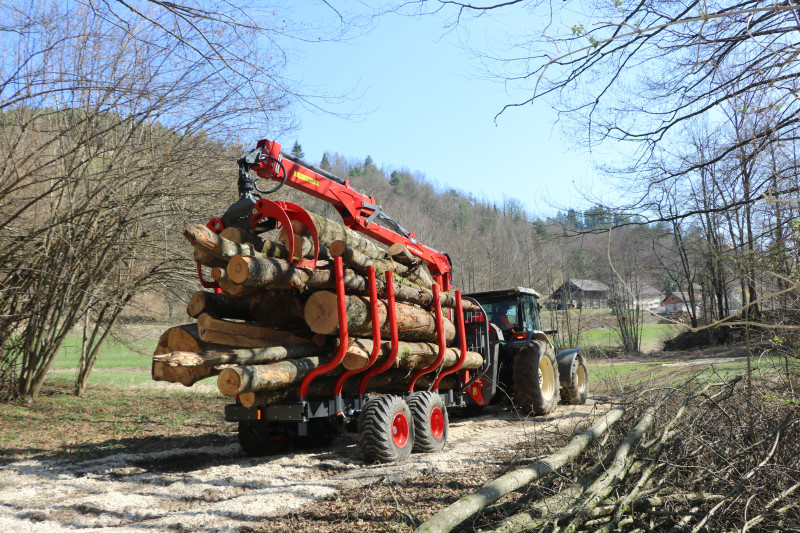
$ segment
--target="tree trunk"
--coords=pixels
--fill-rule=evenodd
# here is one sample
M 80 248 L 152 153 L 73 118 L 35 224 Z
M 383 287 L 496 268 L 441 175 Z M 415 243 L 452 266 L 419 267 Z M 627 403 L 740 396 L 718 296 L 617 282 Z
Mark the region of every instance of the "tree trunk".
M 191 318 L 196 318 L 203 313 L 207 313 L 216 317 L 241 320 L 253 320 L 250 310 L 251 301 L 245 300 L 234 303 L 227 300 L 224 295 L 205 291 L 198 291 L 193 294 L 187 307 L 187 313 Z
M 163 381 L 173 383 L 180 383 L 188 387 L 201 380 L 210 377 L 218 375 L 221 369 L 210 366 L 172 366 L 160 361 L 153 361 L 151 372 L 152 379 L 155 381 Z
M 239 400 L 244 407 L 264 406 L 281 402 L 298 400 L 299 394 L 299 387 L 291 386 L 281 389 L 252 392 L 246 392 L 239 395 Z M 406 372 L 391 370 L 373 377 L 368 383 L 366 393 L 405 393 L 410 375 Z M 307 399 L 323 399 L 332 397 L 336 380 L 324 376 L 312 382 L 307 392 Z M 353 375 L 345 384 L 341 394 L 346 397 L 351 397 L 357 395 L 362 375 Z M 453 376 L 447 376 L 441 381 L 439 391 L 453 390 L 457 384 L 457 379 Z M 427 390 L 434 382 L 430 377 L 422 376 L 415 385 L 415 391 Z
M 334 288 L 335 280 L 332 270 L 320 269 L 312 270 L 294 267 L 287 262 L 279 259 L 236 256 L 229 261 L 227 271 L 229 280 L 247 286 L 268 288 L 275 287 L 292 287 L 300 290 Z M 433 294 L 407 280 L 395 278 L 394 288 L 396 300 L 415 304 L 429 308 L 433 306 Z M 369 290 L 367 278 L 346 269 L 344 282 L 347 293 L 367 294 Z M 443 307 L 454 308 L 456 303 L 454 293 L 440 293 L 440 302 Z M 376 279 L 376 286 L 379 296 L 386 296 L 386 284 L 384 280 Z M 479 308 L 465 299 L 462 304 L 465 311 L 474 311 Z
M 431 290 L 433 282 L 430 276 L 422 266 L 414 267 L 408 267 L 404 265 L 390 260 L 372 259 L 349 246 L 342 240 L 333 242 L 329 247 L 329 252 L 332 257 L 342 256 L 344 264 L 363 275 L 366 275 L 368 267 L 373 266 L 377 273 L 382 274 L 387 271 L 391 271 L 407 279 L 413 283 L 423 288 Z
M 266 364 L 278 361 L 313 356 L 327 355 L 331 350 L 331 345 L 325 346 L 320 346 L 310 342 L 303 344 L 291 344 L 252 349 L 235 349 L 224 351 L 200 352 L 176 351 L 166 354 L 153 355 L 153 360 L 163 363 L 168 366 L 181 366 L 185 367 L 204 366 L 215 366 L 227 364 L 248 365 Z
M 342 224 L 338 223 L 314 213 L 310 213 L 311 217 L 317 226 L 318 235 L 318 239 L 321 244 L 327 247 L 337 240 L 342 240 L 350 247 L 362 253 L 372 259 L 384 260 L 387 256 L 386 251 L 373 242 L 373 241 L 364 235 L 348 228 Z
M 308 340 L 297 336 L 290 332 L 272 329 L 256 325 L 213 318 L 204 312 L 198 318 L 198 331 L 201 340 L 212 343 L 221 344 L 244 348 L 256 348 L 279 344 L 300 344 L 309 342 Z
M 238 366 L 224 369 L 220 374 L 217 382 L 219 391 L 224 395 L 232 397 L 247 392 L 280 389 L 300 381 L 313 369 L 326 362 L 328 358 L 316 356 L 278 362 L 266 365 L 258 365 Z M 340 374 L 343 367 L 339 366 L 326 375 L 333 376 Z
M 400 340 L 437 342 L 435 318 L 432 313 L 413 305 L 396 302 L 395 307 Z M 336 294 L 329 291 L 319 291 L 312 294 L 305 304 L 304 315 L 307 325 L 316 333 L 335 335 L 338 331 L 338 315 Z M 368 299 L 360 296 L 346 295 L 348 333 L 353 336 L 366 336 L 371 334 L 371 326 Z M 379 300 L 379 319 L 382 337 L 388 338 L 390 331 L 385 300 Z M 443 317 L 444 338 L 447 344 L 451 343 L 455 337 L 455 327 L 451 321 Z
M 414 369 L 423 368 L 433 363 L 438 355 L 438 345 L 431 343 L 415 343 L 401 342 L 398 347 L 397 359 L 390 368 Z M 372 339 L 352 339 L 345 355 L 342 365 L 349 370 L 361 369 L 367 365 L 373 346 Z M 479 368 L 483 363 L 483 357 L 478 353 L 468 351 L 462 368 L 469 369 Z M 460 355 L 460 350 L 453 348 L 446 348 L 443 368 L 451 367 L 456 363 Z M 390 342 L 382 342 L 376 365 L 386 360 L 390 352 Z
M 607 429 L 621 418 L 625 411 L 624 407 L 616 407 L 607 413 L 593 426 L 583 433 L 573 438 L 570 443 L 556 452 L 541 459 L 526 467 L 507 473 L 500 477 L 487 483 L 475 493 L 463 497 L 426 521 L 415 530 L 421 533 L 448 532 L 473 515 L 510 492 L 518 489 L 556 470 L 575 458 L 593 440 L 604 433 Z
M 285 330 L 297 330 L 306 328 L 303 316 L 303 305 L 298 296 L 292 292 L 284 290 L 273 290 L 256 293 L 250 301 L 249 310 L 253 320 L 262 325 Z
M 198 247 L 203 251 L 210 252 L 218 257 L 222 259 L 227 259 L 235 255 L 263 256 L 260 252 L 255 251 L 253 246 L 249 244 L 236 243 L 217 234 L 207 227 L 200 224 L 185 227 L 184 235 L 190 242 L 193 246 Z
M 193 253 L 195 261 L 205 266 L 212 268 L 218 267 L 224 269 L 227 265 L 227 261 L 218 257 L 219 256 L 204 248 L 198 247 L 194 247 Z

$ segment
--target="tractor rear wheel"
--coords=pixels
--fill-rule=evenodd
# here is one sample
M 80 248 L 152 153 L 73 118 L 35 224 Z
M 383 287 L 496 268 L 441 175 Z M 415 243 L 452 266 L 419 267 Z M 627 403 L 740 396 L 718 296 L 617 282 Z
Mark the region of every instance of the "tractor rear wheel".
M 569 385 L 561 387 L 561 395 L 563 403 L 576 405 L 585 404 L 588 396 L 589 373 L 583 357 L 577 357 L 573 363 L 572 368 L 572 375 L 570 376 Z
M 366 463 L 372 463 L 376 462 L 389 463 L 404 460 L 408 458 L 412 450 L 414 441 L 414 424 L 409 407 L 401 397 L 388 395 L 382 395 L 369 399 L 360 415 L 358 435 L 359 444 Z
M 446 406 L 440 396 L 433 392 L 426 391 L 412 393 L 407 402 L 411 412 L 414 423 L 414 440 L 413 451 L 421 453 L 434 453 L 442 451 L 446 444 L 449 422 Z
M 280 453 L 287 451 L 292 445 L 292 436 L 288 431 L 284 431 L 278 424 L 272 424 L 266 421 L 240 421 L 238 428 L 238 439 L 241 447 L 247 456 L 253 457 L 262 456 Z
M 559 377 L 554 350 L 548 342 L 541 340 L 534 340 L 529 347 L 522 349 L 515 354 L 513 364 L 513 376 L 515 400 L 519 409 L 525 414 L 532 412 L 537 415 L 547 415 L 555 409 L 559 400 Z

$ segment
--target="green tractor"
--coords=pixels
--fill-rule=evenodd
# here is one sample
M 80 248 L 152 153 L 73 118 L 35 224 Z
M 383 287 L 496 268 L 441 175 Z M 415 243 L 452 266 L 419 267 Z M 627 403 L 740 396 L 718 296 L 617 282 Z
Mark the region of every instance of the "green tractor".
M 585 359 L 578 348 L 566 350 L 556 353 L 547 333 L 556 333 L 542 331 L 539 318 L 540 305 L 536 301 L 541 297 L 535 290 L 521 287 L 510 288 L 470 294 L 469 297 L 477 301 L 482 306 L 496 336 L 497 349 L 491 350 L 492 355 L 483 383 L 483 397 L 486 402 L 496 403 L 509 399 L 526 414 L 546 415 L 552 412 L 559 402 L 569 404 L 582 404 L 587 402 L 589 375 Z

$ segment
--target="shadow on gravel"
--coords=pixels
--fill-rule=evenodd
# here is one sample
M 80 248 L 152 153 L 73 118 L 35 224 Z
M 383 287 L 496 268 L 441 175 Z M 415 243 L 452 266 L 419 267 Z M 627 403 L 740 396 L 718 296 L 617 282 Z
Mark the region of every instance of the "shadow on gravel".
M 79 444 L 63 448 L 52 450 L 8 448 L 0 449 L 0 466 L 26 458 L 41 460 L 61 460 L 80 461 L 106 457 L 111 455 L 124 453 L 137 454 L 150 453 L 164 451 L 176 451 L 184 448 L 191 449 L 206 446 L 224 446 L 236 442 L 236 436 L 211 433 L 211 434 L 192 436 L 162 436 L 134 437 L 119 439 L 112 439 L 95 443 Z

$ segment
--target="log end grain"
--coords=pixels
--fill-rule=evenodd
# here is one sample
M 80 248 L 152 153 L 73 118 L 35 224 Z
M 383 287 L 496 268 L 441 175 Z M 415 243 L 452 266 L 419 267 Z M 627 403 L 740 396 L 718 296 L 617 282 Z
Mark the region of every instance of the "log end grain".
M 336 294 L 328 291 L 319 291 L 312 294 L 307 301 L 304 307 L 304 319 L 313 332 L 326 335 L 331 333 L 338 328 L 338 315 L 336 298 Z
M 237 369 L 229 368 L 221 371 L 217 380 L 217 385 L 220 392 L 226 396 L 233 397 L 240 393 L 242 384 L 241 375 L 235 370 Z
M 253 263 L 248 256 L 237 255 L 230 259 L 227 268 L 227 273 L 231 281 L 237 283 L 241 283 L 245 282 L 250 274 L 251 264 Z

